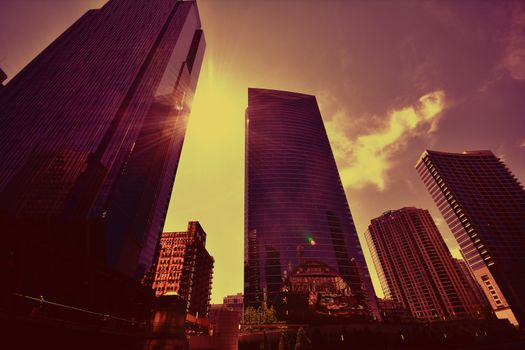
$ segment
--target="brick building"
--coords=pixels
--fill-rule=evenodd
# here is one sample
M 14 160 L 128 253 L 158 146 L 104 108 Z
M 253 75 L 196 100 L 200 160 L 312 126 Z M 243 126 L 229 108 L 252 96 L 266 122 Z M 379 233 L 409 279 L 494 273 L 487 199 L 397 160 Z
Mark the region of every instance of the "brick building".
M 186 232 L 163 232 L 160 243 L 160 247 L 152 286 L 157 296 L 175 292 L 188 302 L 187 312 L 200 317 L 207 317 L 210 303 L 214 259 L 205 248 L 206 234 L 198 221 L 190 221 Z

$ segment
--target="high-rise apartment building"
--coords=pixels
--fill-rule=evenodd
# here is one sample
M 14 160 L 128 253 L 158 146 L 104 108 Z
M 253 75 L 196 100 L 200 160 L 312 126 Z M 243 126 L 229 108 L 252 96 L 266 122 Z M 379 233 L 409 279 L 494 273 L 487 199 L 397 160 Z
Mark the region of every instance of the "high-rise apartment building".
M 6 85 L 0 96 L 0 215 L 2 255 L 8 256 L 16 266 L 13 271 L 24 278 L 13 278 L 13 289 L 33 295 L 37 293 L 52 294 L 51 290 L 58 285 L 68 285 L 68 275 L 83 276 L 80 288 L 86 292 L 96 287 L 87 287 L 91 274 L 86 270 L 94 265 L 107 267 L 112 271 L 135 278 L 141 277 L 152 262 L 164 222 L 184 138 L 187 120 L 202 61 L 205 43 L 195 1 L 159 0 L 138 1 L 110 0 L 100 9 L 90 10 L 53 42 Z M 69 258 L 52 266 L 48 264 L 48 256 Z M 71 290 L 63 295 L 77 295 Z M 50 282 L 53 274 L 58 282 Z
M 519 323 L 523 327 L 525 320 L 525 194 L 523 187 L 502 161 L 490 151 L 472 151 L 460 153 L 449 153 L 426 150 L 422 155 L 416 165 L 416 169 L 455 237 L 465 260 L 482 288 L 498 318 L 506 318 L 515 324 Z
M 283 289 L 283 282 L 295 271 L 301 271 L 312 266 L 322 266 L 331 277 L 334 273 L 342 277 L 352 296 L 357 298 L 359 308 L 368 310 L 368 314 L 379 319 L 376 299 L 347 201 L 317 103 L 314 96 L 283 91 L 249 88 L 248 93 L 248 106 L 246 114 L 246 173 L 245 206 L 245 287 L 244 300 L 245 306 L 259 306 L 264 302 L 269 306 L 274 305 Z
M 214 260 L 205 248 L 206 234 L 199 222 L 193 221 L 188 223 L 188 231 L 180 232 L 163 232 L 160 243 L 160 248 L 152 286 L 158 296 L 168 293 L 176 293 L 188 302 L 188 312 L 199 317 L 207 317 L 210 303 Z
M 467 265 L 465 261 L 461 259 L 453 259 L 461 281 L 465 288 L 472 291 L 476 300 L 479 305 L 481 310 L 486 311 L 489 305 L 485 296 L 481 288 L 475 279 Z
M 378 218 L 372 219 L 366 234 L 367 241 L 372 253 L 373 261 L 380 278 L 380 282 L 386 298 L 401 302 L 411 313 L 414 318 L 430 321 L 476 318 L 481 317 L 481 309 L 471 289 L 466 288 L 461 275 L 459 275 L 454 261 L 441 235 L 428 211 L 411 207 L 407 207 L 398 210 L 388 211 Z

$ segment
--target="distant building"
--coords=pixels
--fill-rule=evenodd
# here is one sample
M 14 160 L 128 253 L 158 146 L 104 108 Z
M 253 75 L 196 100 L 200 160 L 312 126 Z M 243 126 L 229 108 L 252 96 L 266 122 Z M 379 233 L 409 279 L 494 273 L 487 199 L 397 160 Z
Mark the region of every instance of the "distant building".
M 242 312 L 244 308 L 244 298 L 243 293 L 238 293 L 235 295 L 229 295 L 223 298 L 223 303 L 226 308 L 233 310 Z
M 242 292 L 235 295 L 230 295 L 223 298 L 223 304 L 211 304 L 208 318 L 211 329 L 210 336 L 206 337 L 196 337 L 190 336 L 190 348 L 195 349 L 237 350 L 240 325 L 244 313 L 243 296 Z
M 376 319 L 380 317 L 372 284 L 339 174 L 315 96 L 291 92 L 265 89 L 249 88 L 248 93 L 248 107 L 246 113 L 246 173 L 245 196 L 245 283 L 244 298 L 245 306 L 258 307 L 265 304 L 269 307 L 279 303 L 285 307 L 286 302 L 281 293 L 289 276 L 303 267 L 311 267 L 319 262 L 329 270 L 327 280 L 337 274 L 346 285 L 351 296 L 367 314 L 369 319 Z
M 164 232 L 161 237 L 159 253 L 155 269 L 152 287 L 158 297 L 167 293 L 176 293 L 188 302 L 187 310 L 189 314 L 203 318 L 207 318 L 210 302 L 214 259 L 205 248 L 206 234 L 198 222 L 193 221 L 188 223 L 188 230 L 183 232 Z
M 386 212 L 381 216 L 372 220 L 366 235 L 376 269 L 379 273 L 381 285 L 386 298 L 401 302 L 411 313 L 414 318 L 429 321 L 480 318 L 479 306 L 471 290 L 465 287 L 450 253 L 444 241 L 428 211 L 411 207 Z
M 490 151 L 471 151 L 460 153 L 450 153 L 427 150 L 421 156 L 416 165 L 416 169 L 451 230 L 457 241 L 464 259 L 481 287 L 497 317 L 509 319 L 513 324 L 525 325 L 525 192 L 522 185 L 501 160 Z

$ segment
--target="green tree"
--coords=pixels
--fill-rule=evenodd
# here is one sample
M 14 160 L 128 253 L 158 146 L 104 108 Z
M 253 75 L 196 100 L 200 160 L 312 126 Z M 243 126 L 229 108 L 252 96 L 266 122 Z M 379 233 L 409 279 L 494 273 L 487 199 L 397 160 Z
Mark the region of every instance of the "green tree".
M 311 350 L 311 342 L 302 326 L 298 329 L 295 346 L 295 350 Z
M 276 314 L 276 312 L 273 307 L 269 309 L 264 305 L 263 304 L 260 311 L 262 320 L 262 324 L 271 324 L 276 323 L 278 322 Z
M 246 308 L 243 317 L 243 321 L 242 319 L 243 324 L 271 324 L 279 322 L 276 315 L 276 311 L 272 308 L 269 309 L 264 305 L 256 309 L 252 307 Z
M 243 316 L 242 324 L 254 324 L 255 322 L 256 315 L 255 314 L 256 312 L 254 308 L 253 307 L 249 307 L 245 309 Z

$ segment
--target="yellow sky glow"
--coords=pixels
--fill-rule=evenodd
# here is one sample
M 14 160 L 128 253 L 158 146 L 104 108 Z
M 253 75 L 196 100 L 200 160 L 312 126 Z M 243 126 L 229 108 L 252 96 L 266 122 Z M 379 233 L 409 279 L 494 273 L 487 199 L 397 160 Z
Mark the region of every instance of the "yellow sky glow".
M 205 59 L 194 99 L 183 149 L 176 178 L 164 231 L 184 231 L 189 220 L 199 220 L 207 234 L 207 249 L 215 259 L 212 300 L 213 303 L 220 303 L 225 295 L 243 291 L 243 250 L 244 228 L 243 224 L 244 196 L 244 113 L 247 102 L 247 89 L 228 79 L 229 75 L 219 71 L 212 59 Z

